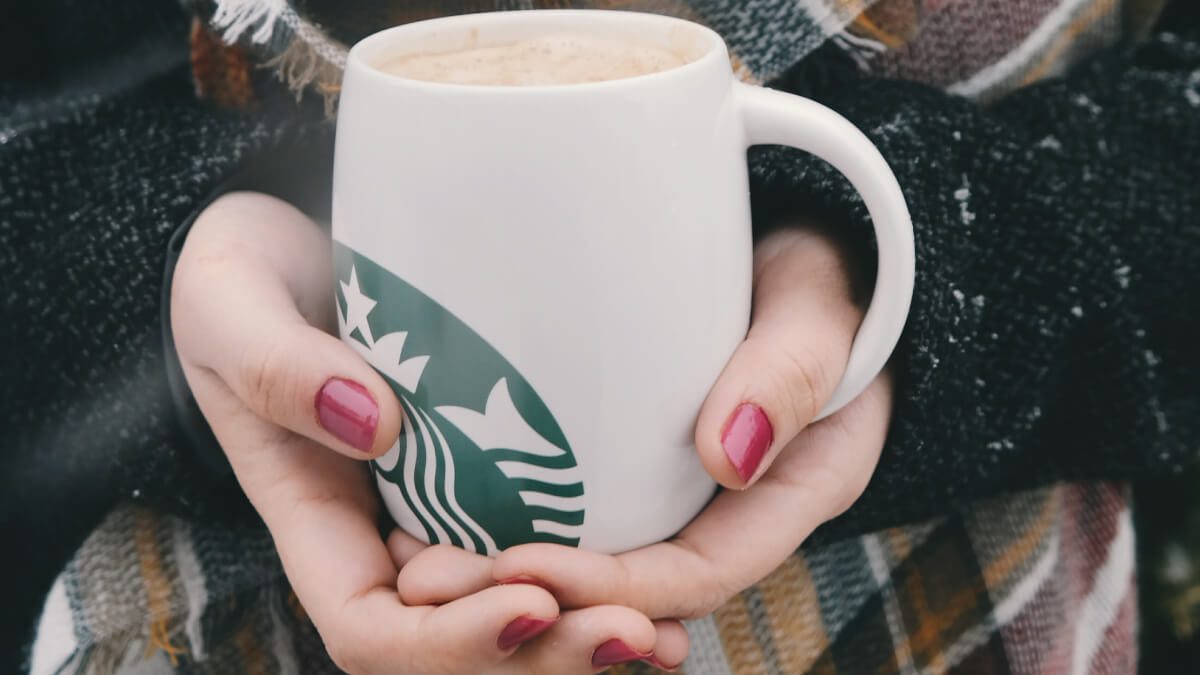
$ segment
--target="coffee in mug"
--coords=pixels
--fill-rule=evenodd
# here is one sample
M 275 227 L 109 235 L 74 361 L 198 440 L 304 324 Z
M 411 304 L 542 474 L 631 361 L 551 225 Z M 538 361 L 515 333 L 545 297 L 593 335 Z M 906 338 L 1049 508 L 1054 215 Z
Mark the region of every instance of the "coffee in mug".
M 561 33 L 535 37 L 509 44 L 437 53 L 422 53 L 403 56 L 381 67 L 387 72 L 407 78 L 426 81 L 472 85 L 535 86 L 574 84 L 624 79 L 658 72 L 681 66 L 689 60 L 688 56 L 649 44 L 637 44 L 626 40 L 597 38 L 584 34 Z

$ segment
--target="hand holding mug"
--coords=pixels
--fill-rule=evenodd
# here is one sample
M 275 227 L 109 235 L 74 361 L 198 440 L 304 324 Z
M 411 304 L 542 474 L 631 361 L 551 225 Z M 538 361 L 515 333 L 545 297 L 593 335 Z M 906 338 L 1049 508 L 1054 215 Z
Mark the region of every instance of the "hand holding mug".
M 858 309 L 851 299 L 843 260 L 830 240 L 810 230 L 781 231 L 759 245 L 755 258 L 755 311 L 750 333 L 729 362 L 703 407 L 697 429 L 697 448 L 716 479 L 728 487 L 680 533 L 668 541 L 612 556 L 567 547 L 532 544 L 508 549 L 497 557 L 492 571 L 496 578 L 528 578 L 550 588 L 563 608 L 613 603 L 635 608 L 652 618 L 698 618 L 706 615 L 780 566 L 819 525 L 843 512 L 862 494 L 877 464 L 889 424 L 893 387 L 886 371 L 850 404 L 826 418 L 811 424 L 845 366 L 847 346 L 857 323 Z M 729 434 L 730 409 L 749 400 L 771 429 L 764 435 L 753 433 Z M 759 466 L 742 472 L 730 456 L 744 457 L 746 441 L 764 444 L 750 453 L 763 458 Z M 401 578 L 423 575 L 420 563 L 402 572 Z M 743 475 L 750 475 L 753 485 L 746 490 Z
M 435 585 L 448 578 L 459 584 L 451 597 L 405 603 L 395 592 L 399 568 L 424 545 L 414 541 L 392 556 L 378 531 L 379 502 L 363 460 L 381 455 L 400 431 L 400 407 L 385 382 L 346 345 L 328 333 L 333 324 L 328 234 L 293 207 L 265 195 L 238 192 L 217 200 L 198 218 L 187 239 L 172 282 L 172 327 L 187 381 L 222 446 L 245 493 L 270 530 L 292 586 L 338 667 L 351 673 L 592 673 L 596 656 L 612 658 L 616 644 L 627 645 L 638 657 L 653 652 L 670 664 L 684 660 L 688 638 L 676 621 L 652 622 L 636 610 L 604 604 L 562 613 L 552 595 L 535 585 L 493 585 L 490 559 L 443 561 L 436 574 L 426 575 L 422 584 Z

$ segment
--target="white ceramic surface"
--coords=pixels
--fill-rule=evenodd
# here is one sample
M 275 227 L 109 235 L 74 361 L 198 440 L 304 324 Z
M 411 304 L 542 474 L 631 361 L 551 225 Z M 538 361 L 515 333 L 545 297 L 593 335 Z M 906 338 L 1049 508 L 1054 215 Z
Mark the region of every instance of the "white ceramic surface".
M 710 30 L 681 20 L 639 13 L 553 10 L 466 15 L 400 26 L 369 37 L 352 48 L 346 69 L 337 128 L 333 220 L 342 336 L 387 377 L 406 407 L 406 433 L 379 465 L 378 482 L 388 508 L 401 525 L 420 538 L 454 543 L 488 553 L 522 541 L 558 541 L 604 552 L 623 551 L 667 538 L 686 525 L 715 491 L 694 453 L 693 426 L 702 400 L 747 329 L 751 294 L 751 231 L 745 150 L 752 143 L 780 143 L 805 149 L 829 161 L 852 180 L 872 214 L 880 249 L 877 286 L 843 381 L 823 415 L 852 400 L 881 369 L 900 335 L 910 302 L 915 271 L 911 222 L 894 175 L 868 139 L 842 117 L 811 101 L 735 82 L 723 41 Z M 403 80 L 375 67 L 401 54 L 497 44 L 557 31 L 613 36 L 691 51 L 698 58 L 681 68 L 624 80 L 549 87 L 463 86 Z

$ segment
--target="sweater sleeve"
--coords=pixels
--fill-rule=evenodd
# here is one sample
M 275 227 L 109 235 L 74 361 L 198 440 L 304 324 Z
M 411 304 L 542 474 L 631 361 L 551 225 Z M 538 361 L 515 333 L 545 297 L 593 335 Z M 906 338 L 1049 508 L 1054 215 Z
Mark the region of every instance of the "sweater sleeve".
M 164 260 L 172 234 L 230 177 L 284 150 L 294 153 L 309 150 L 325 158 L 311 169 L 326 176 L 332 130 L 326 122 L 296 113 L 296 105 L 239 113 L 220 112 L 196 100 L 185 67 L 174 67 L 161 74 L 106 95 L 62 93 L 38 102 L 31 96 L 14 96 L 15 123 L 0 130 L 0 275 L 4 309 L 0 327 L 0 426 L 5 429 L 0 466 L 5 503 L 24 515 L 3 522 L 11 536 L 56 528 L 64 542 L 83 535 L 118 499 L 139 499 L 212 518 L 249 512 L 234 481 L 202 470 L 171 405 L 160 320 Z
M 1127 479 L 1180 470 L 1200 449 L 1200 264 L 1200 33 L 1192 29 L 1157 34 L 1137 49 L 1105 54 L 1063 78 L 1023 89 L 989 108 L 923 86 L 862 76 L 794 75 L 780 86 L 810 95 L 845 115 L 876 143 L 897 174 L 914 218 L 917 258 L 916 290 L 910 318 L 892 364 L 898 382 L 893 422 L 878 470 L 860 503 L 825 529 L 824 536 L 851 533 L 944 513 L 971 499 L 1060 480 Z M 867 215 L 847 183 L 828 166 L 794 151 L 769 147 L 751 155 L 756 223 L 776 222 L 787 215 L 816 214 L 846 222 L 850 232 L 866 232 Z

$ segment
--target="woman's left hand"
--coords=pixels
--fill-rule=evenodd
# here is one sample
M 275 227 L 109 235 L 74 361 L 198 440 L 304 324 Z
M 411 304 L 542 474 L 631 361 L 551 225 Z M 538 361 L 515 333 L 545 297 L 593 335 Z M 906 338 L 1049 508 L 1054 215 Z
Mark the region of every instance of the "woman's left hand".
M 831 239 L 811 229 L 788 229 L 760 243 L 755 254 L 754 310 L 751 329 L 709 394 L 697 421 L 696 446 L 709 473 L 727 489 L 672 540 L 614 556 L 547 544 L 532 544 L 510 548 L 499 555 L 492 569 L 495 581 L 531 580 L 550 588 L 563 608 L 611 604 L 630 606 L 653 618 L 694 618 L 704 616 L 773 571 L 822 523 L 842 513 L 861 495 L 877 464 L 891 417 L 892 385 L 886 371 L 862 394 L 836 414 L 810 425 L 839 383 L 862 312 L 853 300 L 851 274 L 843 253 Z M 400 575 L 414 580 L 433 573 L 418 555 Z

